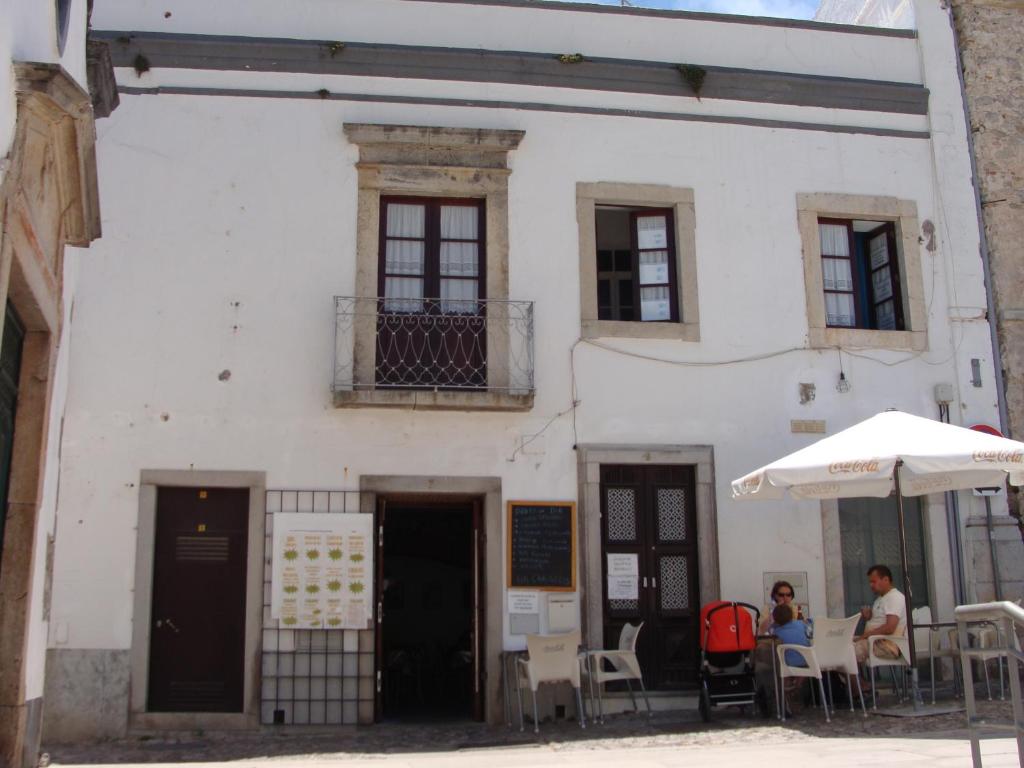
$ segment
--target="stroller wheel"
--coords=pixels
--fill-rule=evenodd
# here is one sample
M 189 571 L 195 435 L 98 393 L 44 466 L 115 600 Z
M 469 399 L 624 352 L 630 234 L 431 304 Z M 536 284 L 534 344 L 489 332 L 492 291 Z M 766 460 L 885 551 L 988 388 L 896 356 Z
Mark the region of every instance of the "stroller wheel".
M 706 723 L 711 721 L 711 707 L 709 694 L 706 687 L 702 685 L 699 701 L 699 710 L 701 718 Z

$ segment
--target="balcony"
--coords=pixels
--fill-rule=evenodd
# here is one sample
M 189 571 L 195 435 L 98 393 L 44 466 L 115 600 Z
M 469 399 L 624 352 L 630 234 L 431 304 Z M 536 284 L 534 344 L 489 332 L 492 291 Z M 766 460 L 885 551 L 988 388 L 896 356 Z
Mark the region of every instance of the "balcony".
M 335 359 L 333 389 L 336 408 L 378 407 L 468 411 L 526 411 L 532 409 L 534 394 L 533 305 L 532 301 L 356 297 L 335 297 Z

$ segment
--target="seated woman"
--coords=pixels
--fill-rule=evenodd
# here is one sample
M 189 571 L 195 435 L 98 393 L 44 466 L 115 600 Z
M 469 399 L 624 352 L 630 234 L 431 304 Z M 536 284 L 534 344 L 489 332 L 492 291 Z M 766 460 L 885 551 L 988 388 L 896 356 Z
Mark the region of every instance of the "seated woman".
M 803 607 L 793 603 L 794 597 L 794 589 L 788 581 L 780 580 L 773 584 L 770 595 L 773 604 L 766 606 L 761 615 L 761 619 L 758 626 L 758 634 L 769 634 L 774 625 L 772 612 L 777 605 L 792 605 L 796 612 L 796 617 L 801 620 L 805 620 Z

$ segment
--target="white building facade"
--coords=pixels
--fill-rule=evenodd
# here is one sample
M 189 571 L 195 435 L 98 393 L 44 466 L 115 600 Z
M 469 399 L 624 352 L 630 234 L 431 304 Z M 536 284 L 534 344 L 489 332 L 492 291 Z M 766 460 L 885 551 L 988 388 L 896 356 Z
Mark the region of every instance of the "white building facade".
M 766 582 L 790 574 L 813 615 L 846 615 L 874 559 L 897 563 L 885 503 L 733 503 L 728 481 L 763 463 L 888 407 L 937 418 L 941 412 L 960 425 L 997 421 L 992 356 L 963 117 L 946 14 L 933 2 L 917 8 L 918 33 L 784 21 L 510 1 L 354 0 L 344 3 L 142 3 L 105 0 L 94 9 L 92 35 L 111 44 L 122 106 L 98 131 L 105 238 L 93 247 L 75 299 L 70 387 L 64 424 L 44 729 L 53 741 L 109 737 L 144 728 L 253 728 L 275 724 L 363 724 L 429 709 L 502 721 L 501 652 L 523 648 L 526 633 L 580 628 L 588 646 L 614 643 L 624 621 L 646 621 L 640 648 L 651 687 L 676 692 L 695 680 L 698 606 L 719 597 L 764 604 Z M 287 625 L 270 600 L 287 565 L 271 542 L 288 514 L 361 514 L 372 520 L 371 619 L 332 631 L 311 593 L 307 616 Z M 955 600 L 947 497 L 922 498 L 911 541 L 919 601 L 948 618 Z M 981 592 L 981 566 L 966 558 L 968 588 Z M 958 495 L 962 520 L 982 509 L 970 494 Z M 322 566 L 300 545 L 304 579 Z M 624 573 L 612 586 L 608 554 Z

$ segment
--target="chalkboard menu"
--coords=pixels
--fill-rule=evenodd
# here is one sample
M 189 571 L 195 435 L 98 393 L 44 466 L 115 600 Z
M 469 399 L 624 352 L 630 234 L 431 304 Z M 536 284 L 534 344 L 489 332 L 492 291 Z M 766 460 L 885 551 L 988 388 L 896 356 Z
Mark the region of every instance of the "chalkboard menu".
M 571 502 L 532 502 L 510 501 L 508 505 L 508 586 L 514 588 L 554 591 L 575 591 L 576 535 L 575 504 Z

